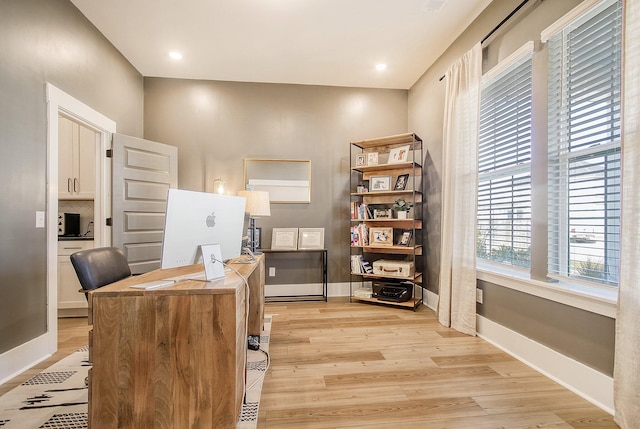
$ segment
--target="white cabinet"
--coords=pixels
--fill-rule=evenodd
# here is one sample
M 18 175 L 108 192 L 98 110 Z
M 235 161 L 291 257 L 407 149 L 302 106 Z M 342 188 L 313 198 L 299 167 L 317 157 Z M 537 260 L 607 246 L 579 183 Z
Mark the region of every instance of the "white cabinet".
M 64 117 L 59 117 L 59 140 L 58 157 L 59 161 L 58 182 L 59 199 L 69 200 L 74 199 L 87 200 L 94 199 L 95 191 L 96 136 L 96 132 Z
M 87 309 L 87 301 L 85 295 L 79 291 L 82 289 L 70 260 L 70 255 L 81 250 L 89 249 L 94 247 L 94 240 L 74 240 L 70 241 L 58 241 L 58 274 L 57 278 L 58 300 L 58 316 L 71 316 L 86 315 L 86 310 L 79 312 L 77 310 Z

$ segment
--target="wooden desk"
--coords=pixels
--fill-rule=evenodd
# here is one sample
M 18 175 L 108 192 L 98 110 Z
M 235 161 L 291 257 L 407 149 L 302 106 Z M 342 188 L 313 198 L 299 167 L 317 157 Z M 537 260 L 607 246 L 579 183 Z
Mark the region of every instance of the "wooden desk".
M 132 284 L 193 273 L 203 270 L 201 264 L 165 270 L 157 270 L 103 287 L 89 294 L 89 323 L 94 325 L 90 338 L 90 357 L 93 365 L 89 373 L 89 429 L 127 428 L 235 428 L 241 408 L 244 392 L 247 339 L 245 334 L 246 286 L 237 274 L 228 271 L 226 278 L 210 282 L 192 280 L 182 281 L 172 286 L 151 290 L 130 289 Z M 249 284 L 263 290 L 264 261 L 260 258 L 256 264 L 233 264 L 234 268 L 249 279 Z M 263 314 L 257 298 L 261 293 L 250 291 L 252 314 L 251 323 L 261 327 L 261 321 L 253 320 Z

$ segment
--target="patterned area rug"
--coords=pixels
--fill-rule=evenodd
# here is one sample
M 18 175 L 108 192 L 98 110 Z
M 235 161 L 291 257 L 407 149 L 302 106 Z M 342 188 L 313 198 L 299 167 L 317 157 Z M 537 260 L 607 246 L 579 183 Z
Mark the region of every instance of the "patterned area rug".
M 88 356 L 88 345 L 61 360 L 29 380 L 0 397 L 0 429 L 34 429 L 38 428 L 65 429 L 87 428 L 88 406 L 87 398 L 88 392 L 84 382 L 89 370 Z M 268 354 L 271 325 L 271 316 L 265 316 L 265 329 L 260 336 L 260 347 L 262 351 L 248 351 L 247 384 L 246 402 L 243 406 L 236 429 L 255 429 L 257 425 L 259 403 L 264 377 L 268 368 L 267 352 Z

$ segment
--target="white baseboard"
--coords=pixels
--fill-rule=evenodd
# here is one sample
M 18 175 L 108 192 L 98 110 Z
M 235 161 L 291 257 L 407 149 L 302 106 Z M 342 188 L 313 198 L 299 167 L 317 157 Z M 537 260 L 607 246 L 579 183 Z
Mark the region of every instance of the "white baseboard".
M 602 373 L 501 325 L 481 316 L 477 316 L 477 335 L 492 344 L 539 372 L 553 380 L 612 415 L 614 414 L 613 397 L 613 378 Z
M 43 335 L 16 347 L 4 353 L 0 354 L 0 385 L 19 375 L 26 370 L 51 356 L 56 350 L 51 348 L 51 339 L 49 334 Z

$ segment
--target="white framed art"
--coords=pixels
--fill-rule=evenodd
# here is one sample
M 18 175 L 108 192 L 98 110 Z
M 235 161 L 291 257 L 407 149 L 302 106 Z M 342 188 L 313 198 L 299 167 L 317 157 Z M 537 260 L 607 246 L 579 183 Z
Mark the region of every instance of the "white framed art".
M 392 148 L 389 153 L 388 163 L 398 163 L 407 162 L 410 145 L 406 145 L 400 147 Z
M 298 228 L 273 228 L 272 232 L 272 236 L 271 249 L 276 250 L 297 250 L 298 232 Z
M 299 228 L 298 237 L 298 249 L 324 249 L 324 228 Z

